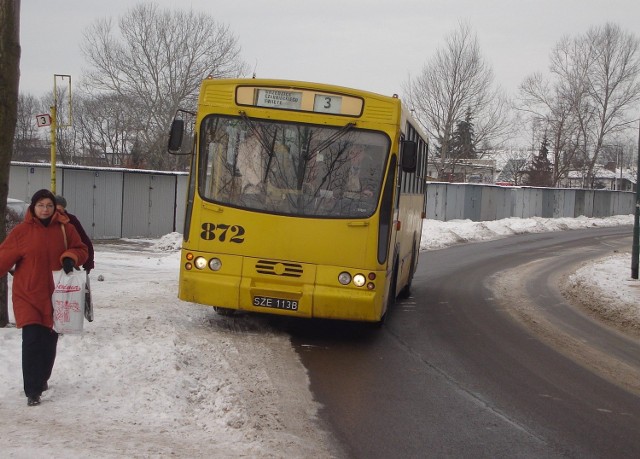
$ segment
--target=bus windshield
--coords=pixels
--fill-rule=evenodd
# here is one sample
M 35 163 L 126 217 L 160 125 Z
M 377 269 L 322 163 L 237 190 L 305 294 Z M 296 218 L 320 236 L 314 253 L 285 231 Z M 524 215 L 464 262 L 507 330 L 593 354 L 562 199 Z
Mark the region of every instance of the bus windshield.
M 258 211 L 295 216 L 341 218 L 364 218 L 372 215 L 377 206 L 390 144 L 388 136 L 380 132 L 355 129 L 353 124 L 334 127 L 320 125 L 267 121 L 250 118 L 244 115 L 239 117 L 211 115 L 203 120 L 200 133 L 199 194 L 207 201 Z

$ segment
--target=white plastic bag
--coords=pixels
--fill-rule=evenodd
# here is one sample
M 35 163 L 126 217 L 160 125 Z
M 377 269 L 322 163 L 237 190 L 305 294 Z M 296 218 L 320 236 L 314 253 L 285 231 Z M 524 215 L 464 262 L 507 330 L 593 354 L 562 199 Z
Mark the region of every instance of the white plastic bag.
M 68 274 L 62 270 L 52 272 L 55 286 L 55 290 L 52 296 L 52 301 L 54 312 L 54 329 L 57 333 L 66 334 L 81 334 L 83 330 L 85 294 L 85 281 L 86 277 L 83 272 L 75 270 Z

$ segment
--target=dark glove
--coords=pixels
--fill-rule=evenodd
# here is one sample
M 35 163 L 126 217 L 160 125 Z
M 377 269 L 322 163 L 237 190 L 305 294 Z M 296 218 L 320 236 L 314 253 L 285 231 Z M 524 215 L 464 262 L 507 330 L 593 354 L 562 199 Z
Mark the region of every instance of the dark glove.
M 75 265 L 75 263 L 73 259 L 68 257 L 65 257 L 62 262 L 63 268 L 66 274 L 68 274 L 72 272 Z

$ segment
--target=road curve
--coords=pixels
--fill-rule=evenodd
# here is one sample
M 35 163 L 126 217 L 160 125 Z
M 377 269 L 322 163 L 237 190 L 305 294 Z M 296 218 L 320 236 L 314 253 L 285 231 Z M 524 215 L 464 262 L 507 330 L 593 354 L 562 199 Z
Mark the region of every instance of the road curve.
M 312 392 L 322 405 L 321 418 L 338 442 L 338 456 L 361 458 L 458 457 L 524 458 L 533 457 L 640 457 L 640 395 L 616 375 L 615 365 L 623 365 L 630 374 L 640 369 L 640 343 L 604 327 L 567 304 L 554 286 L 562 271 L 630 244 L 631 228 L 619 227 L 527 235 L 422 253 L 411 298 L 398 303 L 380 330 L 359 324 L 312 320 L 274 320 L 273 325 L 288 332 L 310 374 Z M 592 354 L 603 362 L 589 366 Z M 610 354 L 615 366 L 603 366 Z M 540 268 L 517 271 L 534 265 Z M 583 357 L 581 349 L 591 350 Z

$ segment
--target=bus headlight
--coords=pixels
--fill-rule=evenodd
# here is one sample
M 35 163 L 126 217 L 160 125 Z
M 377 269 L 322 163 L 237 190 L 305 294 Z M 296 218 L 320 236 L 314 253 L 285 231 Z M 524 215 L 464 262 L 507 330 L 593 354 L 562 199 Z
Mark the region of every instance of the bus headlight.
M 366 279 L 364 275 L 362 274 L 356 274 L 353 278 L 354 285 L 356 285 L 357 287 L 361 287 L 366 284 Z
M 217 271 L 221 269 L 222 265 L 222 263 L 220 259 L 216 258 L 212 258 L 209 262 L 209 268 L 214 271 Z
M 339 283 L 343 285 L 348 285 L 351 281 L 351 275 L 347 272 L 343 272 L 339 274 L 338 279 Z
M 201 270 L 205 268 L 207 266 L 207 262 L 205 258 L 201 257 L 196 257 L 194 261 L 194 265 L 197 269 Z

